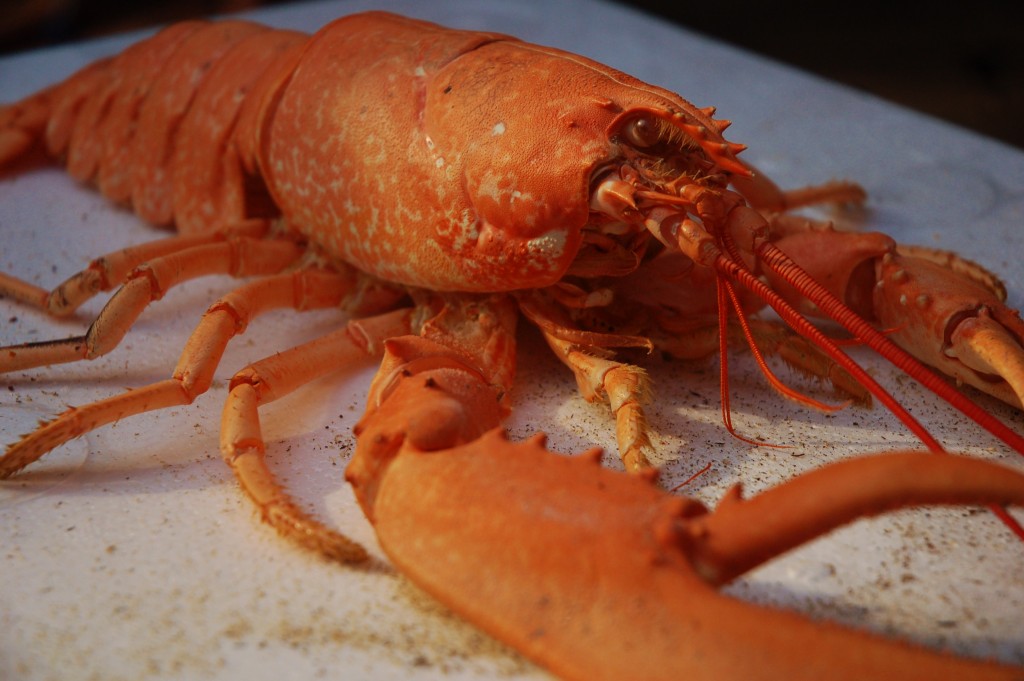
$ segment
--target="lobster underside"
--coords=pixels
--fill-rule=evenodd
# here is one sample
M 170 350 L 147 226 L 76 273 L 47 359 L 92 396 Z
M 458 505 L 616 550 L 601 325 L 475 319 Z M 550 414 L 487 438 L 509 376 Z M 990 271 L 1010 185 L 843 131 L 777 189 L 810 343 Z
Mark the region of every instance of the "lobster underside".
M 466 200 L 459 192 L 474 187 L 487 195 L 473 209 L 477 255 L 492 265 L 540 252 L 558 275 L 492 267 L 473 280 L 466 235 L 450 237 L 452 264 L 435 259 L 403 279 L 386 258 L 421 241 L 408 234 L 389 244 L 390 222 L 376 217 L 404 215 L 415 224 L 417 210 L 376 205 L 376 197 L 408 197 L 391 189 L 416 186 L 482 159 L 501 160 L 488 145 L 516 126 L 514 118 L 488 119 L 484 137 L 468 134 L 464 159 L 436 131 L 466 103 L 426 108 L 425 144 L 420 128 L 396 146 L 412 158 L 408 172 L 374 179 L 373 167 L 346 176 L 341 169 L 370 154 L 335 156 L 331 169 L 371 199 L 359 208 L 380 242 L 313 224 L 322 184 L 302 181 L 327 166 L 316 154 L 335 149 L 369 107 L 350 107 L 344 131 L 326 140 L 301 135 L 331 105 L 308 106 L 321 59 L 375 59 L 392 71 L 410 49 L 423 59 L 401 76 L 416 79 L 417 103 L 480 85 L 494 100 L 494 82 L 526 64 L 534 69 L 566 61 L 566 54 L 494 34 L 465 33 L 372 13 L 332 25 L 313 38 L 238 22 L 172 28 L 63 84 L 0 111 L 0 165 L 40 146 L 147 220 L 177 225 L 182 234 L 107 255 L 51 292 L 0 274 L 0 292 L 53 314 L 69 314 L 93 294 L 118 289 L 85 336 L 0 350 L 0 373 L 92 358 L 112 351 L 148 305 L 181 282 L 215 273 L 252 279 L 209 307 L 169 379 L 69 410 L 8 448 L 0 460 L 0 477 L 11 476 L 68 440 L 138 413 L 190 403 L 211 385 L 230 339 L 266 310 L 344 307 L 354 320 L 337 331 L 239 370 L 230 381 L 220 432 L 222 454 L 266 521 L 304 547 L 349 564 L 366 560 L 366 551 L 296 505 L 267 467 L 258 409 L 332 371 L 380 357 L 346 475 L 383 548 L 400 570 L 459 614 L 566 679 L 1021 678 L 1021 669 L 966 660 L 726 598 L 715 589 L 785 551 L 857 518 L 920 504 L 988 504 L 1012 528 L 1020 529 L 1006 505 L 1024 505 L 1024 474 L 969 457 L 897 451 L 826 466 L 748 500 L 732 490 L 716 509 L 661 491 L 648 464 L 647 376 L 613 348 L 656 348 L 684 358 L 723 349 L 730 338 L 749 339 L 756 354 L 773 341 L 790 362 L 861 398 L 867 392 L 890 406 L 933 452 L 942 447 L 804 316 L 827 314 L 1008 443 L 1024 453 L 1024 440 L 927 371 L 908 352 L 1019 407 L 1024 384 L 1020 320 L 995 277 L 976 264 L 932 250 L 900 248 L 884 235 L 849 235 L 792 216 L 790 209 L 822 201 L 843 202 L 862 198 L 854 185 L 781 193 L 734 158 L 737 149 L 720 138 L 724 123 L 675 99 L 669 112 L 630 103 L 644 96 L 669 97 L 592 64 L 560 84 L 574 95 L 589 78 L 616 80 L 620 101 L 599 98 L 563 117 L 573 145 L 593 118 L 613 133 L 588 145 L 579 181 L 569 183 L 582 200 L 568 207 L 545 208 L 536 222 L 507 218 L 521 209 L 486 172 L 439 190 L 416 205 Z M 521 316 L 534 323 L 587 398 L 607 402 L 615 418 L 620 452 L 631 474 L 601 468 L 595 451 L 567 458 L 546 450 L 542 437 L 510 443 L 500 430 L 513 402 L 516 323 Z M 746 318 L 761 305 L 769 304 L 807 340 L 802 342 L 779 326 Z M 444 290 L 463 276 L 466 290 L 503 275 L 519 277 L 504 287 L 470 291 Z M 399 136 L 387 126 L 418 118 L 396 103 L 379 136 Z M 580 223 L 560 242 L 536 224 Z M 384 91 L 379 103 L 403 89 L 349 67 Z M 366 262 L 375 251 L 388 251 L 375 271 Z M 499 235 L 502 219 L 525 231 Z

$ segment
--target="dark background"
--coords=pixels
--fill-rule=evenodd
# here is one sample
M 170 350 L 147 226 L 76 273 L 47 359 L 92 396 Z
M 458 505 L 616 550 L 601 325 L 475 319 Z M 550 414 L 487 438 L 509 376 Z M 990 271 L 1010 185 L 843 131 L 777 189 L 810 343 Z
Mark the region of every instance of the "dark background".
M 667 8 L 665 2 L 620 0 L 620 4 L 630 5 L 692 29 L 975 130 L 1024 149 L 1024 9 L 1024 2 L 979 1 L 948 3 L 908 3 L 867 1 L 837 3 L 782 0 L 773 3 L 736 0 L 685 3 L 685 10 Z M 152 0 L 125 8 L 125 0 L 0 0 L 0 54 L 170 22 L 181 18 L 236 11 L 273 3 L 281 0 Z

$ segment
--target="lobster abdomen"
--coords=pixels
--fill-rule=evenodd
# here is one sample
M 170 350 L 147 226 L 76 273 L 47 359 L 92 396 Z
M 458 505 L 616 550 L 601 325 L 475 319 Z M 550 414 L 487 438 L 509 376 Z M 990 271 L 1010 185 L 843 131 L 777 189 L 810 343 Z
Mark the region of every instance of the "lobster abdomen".
M 112 57 L 84 68 L 60 84 L 0 110 L 0 166 L 8 164 L 33 147 L 40 146 L 52 157 L 65 159 L 69 173 L 82 182 L 95 182 L 104 195 L 117 202 L 128 202 L 141 217 L 155 224 L 175 224 L 184 234 L 207 231 L 241 219 L 270 213 L 256 166 L 256 138 L 264 94 L 278 81 L 281 65 L 289 63 L 288 55 L 299 50 L 308 37 L 301 33 L 270 29 L 250 22 L 232 21 L 214 23 L 193 21 L 176 24 Z

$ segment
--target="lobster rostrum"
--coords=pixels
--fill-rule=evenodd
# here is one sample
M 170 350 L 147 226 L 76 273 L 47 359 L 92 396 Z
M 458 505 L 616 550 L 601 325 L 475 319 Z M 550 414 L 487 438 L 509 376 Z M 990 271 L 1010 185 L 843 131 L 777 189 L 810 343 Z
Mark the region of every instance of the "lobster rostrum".
M 646 374 L 614 353 L 617 348 L 657 349 L 682 357 L 725 356 L 727 340 L 739 337 L 833 383 L 856 400 L 880 399 L 935 452 L 942 445 L 804 315 L 830 317 L 1022 454 L 1024 440 L 923 366 L 922 362 L 1020 408 L 1024 388 L 1024 328 L 995 275 L 953 254 L 901 246 L 882 234 L 843 233 L 789 212 L 804 205 L 863 201 L 861 188 L 841 182 L 784 193 L 736 155 L 743 148 L 722 138 L 728 123 L 668 92 L 584 58 L 497 34 L 453 30 L 379 12 L 341 18 L 310 37 L 238 21 L 181 23 L 0 112 L 0 163 L 10 167 L 36 150 L 66 161 L 70 173 L 157 224 L 174 224 L 177 235 L 102 257 L 51 292 L 0 274 L 0 292 L 55 315 L 68 314 L 97 292 L 118 288 L 85 336 L 2 348 L 0 372 L 93 358 L 114 349 L 144 307 L 180 281 L 218 272 L 253 278 L 206 310 L 170 379 L 65 412 L 10 446 L 0 462 L 0 475 L 10 476 L 69 439 L 129 415 L 190 402 L 207 389 L 225 346 L 265 309 L 345 307 L 354 317 L 343 329 L 245 367 L 231 381 L 222 423 L 221 451 L 265 519 L 292 539 L 340 561 L 359 562 L 365 550 L 300 510 L 266 467 L 257 408 L 316 378 L 369 357 L 381 358 L 346 475 L 387 556 L 411 579 L 472 622 L 567 679 L 680 678 L 1021 678 L 1020 668 L 949 656 L 728 598 L 715 590 L 755 566 L 855 518 L 918 504 L 989 504 L 1014 531 L 1022 531 L 1005 506 L 1024 504 L 1024 474 L 962 456 L 891 452 L 823 467 L 750 499 L 733 490 L 715 510 L 660 490 L 647 458 Z M 512 444 L 499 429 L 513 390 L 516 321 L 521 315 L 535 325 L 587 397 L 609 402 L 626 473 L 601 468 L 596 452 L 563 458 L 545 449 L 543 436 Z M 748 316 L 769 304 L 798 334 Z M 769 377 L 784 395 L 813 406 L 826 407 Z M 810 642 L 816 656 L 793 656 L 793 641 Z

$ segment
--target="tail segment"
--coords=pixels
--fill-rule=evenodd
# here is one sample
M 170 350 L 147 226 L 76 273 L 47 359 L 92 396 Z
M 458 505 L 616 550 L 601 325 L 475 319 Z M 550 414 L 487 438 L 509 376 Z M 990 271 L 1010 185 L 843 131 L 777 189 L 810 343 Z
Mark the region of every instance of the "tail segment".
M 273 213 L 255 162 L 256 139 L 264 96 L 284 79 L 279 75 L 305 43 L 308 36 L 240 21 L 217 22 L 190 21 L 176 24 L 110 58 L 93 63 L 57 85 L 0 108 L 0 169 L 11 166 L 31 153 L 42 152 L 67 164 L 68 172 L 79 181 L 95 183 L 107 198 L 131 205 L 141 217 L 156 224 L 176 224 L 183 233 L 207 232 L 219 225 Z

